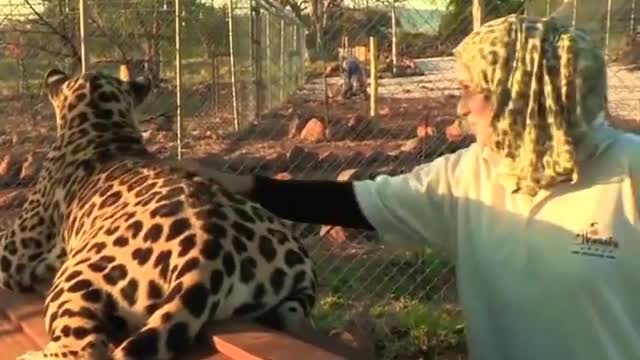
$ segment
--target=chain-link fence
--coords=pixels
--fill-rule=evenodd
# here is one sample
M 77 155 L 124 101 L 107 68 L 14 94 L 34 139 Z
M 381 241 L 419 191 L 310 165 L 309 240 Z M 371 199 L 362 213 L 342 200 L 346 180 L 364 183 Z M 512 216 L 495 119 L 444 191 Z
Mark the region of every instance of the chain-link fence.
M 83 69 L 108 71 L 117 74 L 121 65 L 126 64 L 133 76 L 148 75 L 154 83 L 154 96 L 141 111 L 144 116 L 163 120 L 169 128 L 182 128 L 174 125 L 177 116 L 187 133 L 192 125 L 200 120 L 207 120 L 220 133 L 239 130 L 252 123 L 271 107 L 282 103 L 303 81 L 304 32 L 302 23 L 286 10 L 268 0 L 177 0 L 59 0 L 51 1 L 7 0 L 0 4 L 0 24 L 3 55 L 0 62 L 0 78 L 3 96 L 31 96 L 36 101 L 42 101 L 42 79 L 44 72 L 54 65 L 71 72 Z M 182 134 L 180 141 L 188 141 L 188 136 Z M 176 28 L 176 19 L 180 19 L 180 26 Z
M 141 111 L 147 145 L 157 154 L 201 158 L 207 163 L 234 173 L 258 173 L 281 177 L 328 179 L 362 179 L 382 173 L 396 174 L 468 145 L 472 139 L 458 136 L 452 125 L 458 92 L 450 49 L 473 28 L 470 4 L 458 1 L 378 1 L 300 0 L 280 1 L 286 9 L 268 0 L 224 0 L 180 1 L 176 12 L 176 0 L 86 0 L 81 10 L 78 1 L 19 1 L 9 2 L 0 13 L 3 53 L 0 59 L 1 96 L 6 100 L 4 119 L 17 119 L 19 126 L 7 125 L 0 130 L 2 148 L 21 157 L 29 153 L 43 154 L 54 133 L 53 115 L 40 92 L 40 80 L 47 68 L 55 64 L 68 70 L 80 70 L 84 52 L 87 69 L 99 68 L 117 73 L 121 64 L 128 63 L 133 75 L 148 74 L 156 87 Z M 431 249 L 409 252 L 376 245 L 374 234 L 338 228 L 297 226 L 316 262 L 321 294 L 316 310 L 315 322 L 326 331 L 354 322 L 370 331 L 379 343 L 383 357 L 429 358 L 446 350 L 464 354 L 464 342 L 458 327 L 463 322 L 456 298 L 453 264 Z M 543 16 L 554 13 L 587 30 L 601 43 L 609 61 L 609 109 L 616 125 L 638 132 L 640 121 L 633 111 L 640 106 L 640 53 L 637 18 L 640 11 L 635 0 L 580 0 L 484 1 L 486 20 L 515 12 Z M 373 63 L 378 74 L 376 107 L 364 98 L 343 99 L 340 95 L 341 79 L 336 66 L 340 52 L 355 55 L 369 74 Z M 369 51 L 372 37 L 378 46 L 374 54 Z
M 315 111 L 326 118 L 328 128 L 351 128 L 347 141 L 330 141 L 332 153 L 345 152 L 348 159 L 358 158 L 352 152 L 363 151 L 360 161 L 344 164 L 341 169 L 358 169 L 345 171 L 339 177 L 369 177 L 378 173 L 399 173 L 465 145 L 468 141 L 459 139 L 450 124 L 455 117 L 457 91 L 453 59 L 449 52 L 472 28 L 471 2 L 450 1 L 445 9 L 417 9 L 414 2 L 397 1 L 390 4 L 370 4 L 336 14 L 338 26 L 323 38 L 324 60 L 336 62 L 345 45 L 367 67 L 372 66 L 365 39 L 371 35 L 379 41 L 378 68 L 380 74 L 378 108 L 375 116 L 355 121 L 353 117 L 369 113 L 368 102 L 345 101 L 339 97 L 340 77 L 326 81 L 330 100 L 325 103 L 323 111 Z M 420 253 L 408 253 L 371 245 L 363 239 L 374 236 L 340 229 L 314 245 L 321 280 L 326 294 L 319 306 L 320 318 L 330 323 L 329 328 L 352 319 L 354 310 L 364 307 L 368 318 L 376 324 L 375 339 L 384 343 L 385 358 L 432 358 L 439 352 L 464 348 L 457 325 L 463 323 L 456 299 L 454 266 L 439 254 L 427 249 Z M 640 104 L 640 53 L 637 22 L 638 9 L 635 1 L 554 1 L 550 0 L 524 1 L 487 1 L 483 2 L 486 20 L 514 12 L 537 16 L 556 15 L 586 30 L 600 43 L 609 63 L 609 111 L 614 125 L 640 133 L 640 119 L 634 112 Z M 307 97 L 321 99 L 322 81 L 308 83 L 306 90 L 317 90 Z M 394 11 L 400 23 L 394 33 L 388 17 Z M 325 169 L 322 175 L 340 173 Z M 407 10 L 413 15 L 403 17 Z M 305 111 L 303 105 L 296 110 Z

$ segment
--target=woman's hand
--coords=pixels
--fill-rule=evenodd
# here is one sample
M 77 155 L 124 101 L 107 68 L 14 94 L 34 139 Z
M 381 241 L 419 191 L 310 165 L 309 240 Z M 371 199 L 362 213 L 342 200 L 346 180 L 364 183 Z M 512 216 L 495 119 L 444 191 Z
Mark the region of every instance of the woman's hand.
M 179 161 L 180 166 L 185 169 L 196 173 L 202 177 L 212 179 L 220 184 L 229 191 L 246 196 L 250 195 L 254 187 L 254 177 L 250 175 L 237 175 L 218 171 L 201 165 L 198 161 L 191 159 L 184 159 Z

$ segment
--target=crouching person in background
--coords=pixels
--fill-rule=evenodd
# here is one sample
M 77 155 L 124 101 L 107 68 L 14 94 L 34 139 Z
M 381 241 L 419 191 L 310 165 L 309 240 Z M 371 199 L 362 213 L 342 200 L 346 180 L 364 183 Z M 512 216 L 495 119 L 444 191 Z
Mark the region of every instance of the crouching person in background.
M 343 56 L 341 58 L 341 71 L 343 80 L 342 87 L 342 98 L 346 100 L 361 95 L 365 98 L 368 96 L 367 88 L 367 81 L 365 72 L 359 61 L 353 56 Z

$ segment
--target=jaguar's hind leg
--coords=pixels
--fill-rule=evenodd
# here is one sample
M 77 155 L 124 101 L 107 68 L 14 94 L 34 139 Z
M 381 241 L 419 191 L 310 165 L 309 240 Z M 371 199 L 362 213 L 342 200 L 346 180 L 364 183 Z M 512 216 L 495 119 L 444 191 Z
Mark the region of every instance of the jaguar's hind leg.
M 58 359 L 81 360 L 111 360 L 111 356 L 106 342 L 97 342 L 87 346 L 79 350 L 73 348 L 69 348 L 68 344 L 64 344 L 60 342 L 49 342 L 42 351 L 30 351 L 19 356 L 15 360 L 43 360 Z
M 58 274 L 45 301 L 45 324 L 50 341 L 43 351 L 33 352 L 23 355 L 22 360 L 33 360 L 42 358 L 53 359 L 111 359 L 110 354 L 112 349 L 109 343 L 115 339 L 113 334 L 126 333 L 128 329 L 124 321 L 118 317 L 114 298 L 111 294 L 99 288 L 96 280 L 91 278 L 91 272 L 86 268 L 66 263 Z
M 113 355 L 113 360 L 132 360 L 151 359 L 160 360 L 171 359 L 180 354 L 184 355 L 190 350 L 196 338 L 209 319 L 211 313 L 216 312 L 220 304 L 218 293 L 213 293 L 208 282 L 201 281 L 200 272 L 196 271 L 182 278 L 173 285 L 158 308 L 146 322 L 142 329 L 126 340 L 116 350 Z
M 110 353 L 111 349 L 108 343 L 106 334 L 103 331 L 103 327 L 99 324 L 100 320 L 96 312 L 92 309 L 83 306 L 75 307 L 67 303 L 55 311 L 56 320 L 50 324 L 51 329 L 49 333 L 51 340 L 42 351 L 34 351 L 28 352 L 17 358 L 21 360 L 62 359 L 77 360 L 111 360 Z
M 300 288 L 295 294 L 284 299 L 280 303 L 263 314 L 256 318 L 256 322 L 269 328 L 293 334 L 297 333 L 300 329 L 306 329 L 310 326 L 313 326 L 310 315 L 315 302 L 315 293 L 310 282 L 309 286 Z

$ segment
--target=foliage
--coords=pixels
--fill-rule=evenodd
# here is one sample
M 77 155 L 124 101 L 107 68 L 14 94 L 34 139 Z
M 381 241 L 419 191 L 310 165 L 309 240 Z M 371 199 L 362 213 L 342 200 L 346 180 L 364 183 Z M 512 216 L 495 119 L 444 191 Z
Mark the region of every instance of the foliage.
M 367 45 L 369 37 L 373 36 L 377 38 L 381 48 L 386 47 L 391 41 L 391 17 L 388 11 L 373 8 L 361 10 L 343 8 L 339 11 L 335 11 L 329 14 L 328 24 L 323 30 L 322 34 L 324 49 L 313 49 L 316 36 L 315 29 L 311 30 L 307 38 L 307 46 L 310 50 L 311 59 L 321 58 L 330 59 L 335 58 L 343 36 L 349 36 L 349 43 L 351 46 L 362 45 Z
M 398 55 L 402 57 L 417 58 L 423 58 L 445 56 L 451 50 L 448 44 L 441 42 L 440 37 L 436 34 L 414 33 L 400 31 L 397 36 L 398 50 Z
M 290 10 L 297 19 L 306 25 L 310 27 L 311 21 L 310 15 L 306 13 L 310 6 L 310 0 L 276 0 L 276 4 L 277 3 L 284 8 Z
M 185 38 L 189 37 L 193 34 L 198 34 L 194 37 L 193 50 L 198 53 L 202 53 L 202 50 L 197 48 L 197 42 L 200 41 L 203 48 L 212 50 L 218 56 L 227 56 L 229 51 L 229 46 L 228 25 L 226 19 L 228 15 L 228 9 L 226 4 L 218 8 L 214 7 L 202 2 L 194 2 L 185 10 L 189 20 L 184 22 L 183 33 L 186 34 Z M 186 54 L 194 57 L 197 54 Z
M 448 0 L 446 11 L 441 21 L 438 32 L 443 43 L 457 43 L 472 30 L 473 19 L 472 18 L 472 9 L 470 0 Z M 517 12 L 523 11 L 526 0 L 485 0 L 485 9 L 486 13 L 485 22 L 500 17 Z
M 68 8 L 63 0 L 44 0 L 37 2 L 43 9 L 36 8 L 36 0 L 24 0 L 24 6 L 33 11 L 33 16 L 25 19 L 8 19 L 1 28 L 5 41 L 22 44 L 24 57 L 28 59 L 43 55 L 56 59 L 56 62 L 62 62 L 72 66 L 78 66 L 80 62 L 80 55 L 77 43 L 78 38 L 76 28 L 77 23 L 74 18 L 74 13 L 78 13 L 73 8 L 74 4 L 69 4 Z
M 126 0 L 115 4 L 104 2 L 92 2 L 87 8 L 86 32 L 90 40 L 87 51 L 92 63 L 109 64 L 131 62 L 136 70 L 142 66 L 155 81 L 159 79 L 161 66 L 171 69 L 175 58 L 175 1 L 139 0 Z M 10 19 L 0 24 L 1 38 L 0 43 L 21 44 L 30 78 L 40 76 L 45 67 L 56 66 L 72 71 L 78 71 L 80 63 L 80 39 L 78 21 L 78 2 L 63 0 L 25 0 L 25 7 L 30 13 L 28 17 Z M 182 49 L 183 58 L 196 57 L 229 56 L 227 6 L 215 7 L 210 3 L 197 0 L 183 0 Z M 248 22 L 246 14 L 234 14 L 234 20 L 238 23 L 237 34 L 245 35 Z M 248 46 L 240 47 L 239 54 L 248 51 Z M 237 36 L 239 42 L 247 42 L 243 36 Z
M 147 58 L 155 56 L 153 46 L 161 46 L 160 52 L 169 54 L 173 53 L 175 30 L 175 13 L 174 4 L 169 1 L 166 8 L 156 0 L 139 0 L 132 6 L 111 11 L 105 7 L 94 9 L 90 15 L 90 20 L 96 33 L 92 38 L 92 45 L 99 49 L 96 53 L 108 59 L 126 60 L 143 57 Z M 228 37 L 226 19 L 226 6 L 216 8 L 207 3 L 194 0 L 183 0 L 182 25 L 181 31 L 182 37 L 183 53 L 185 57 L 215 52 L 223 55 L 228 48 Z M 123 16 L 125 12 L 134 16 Z

